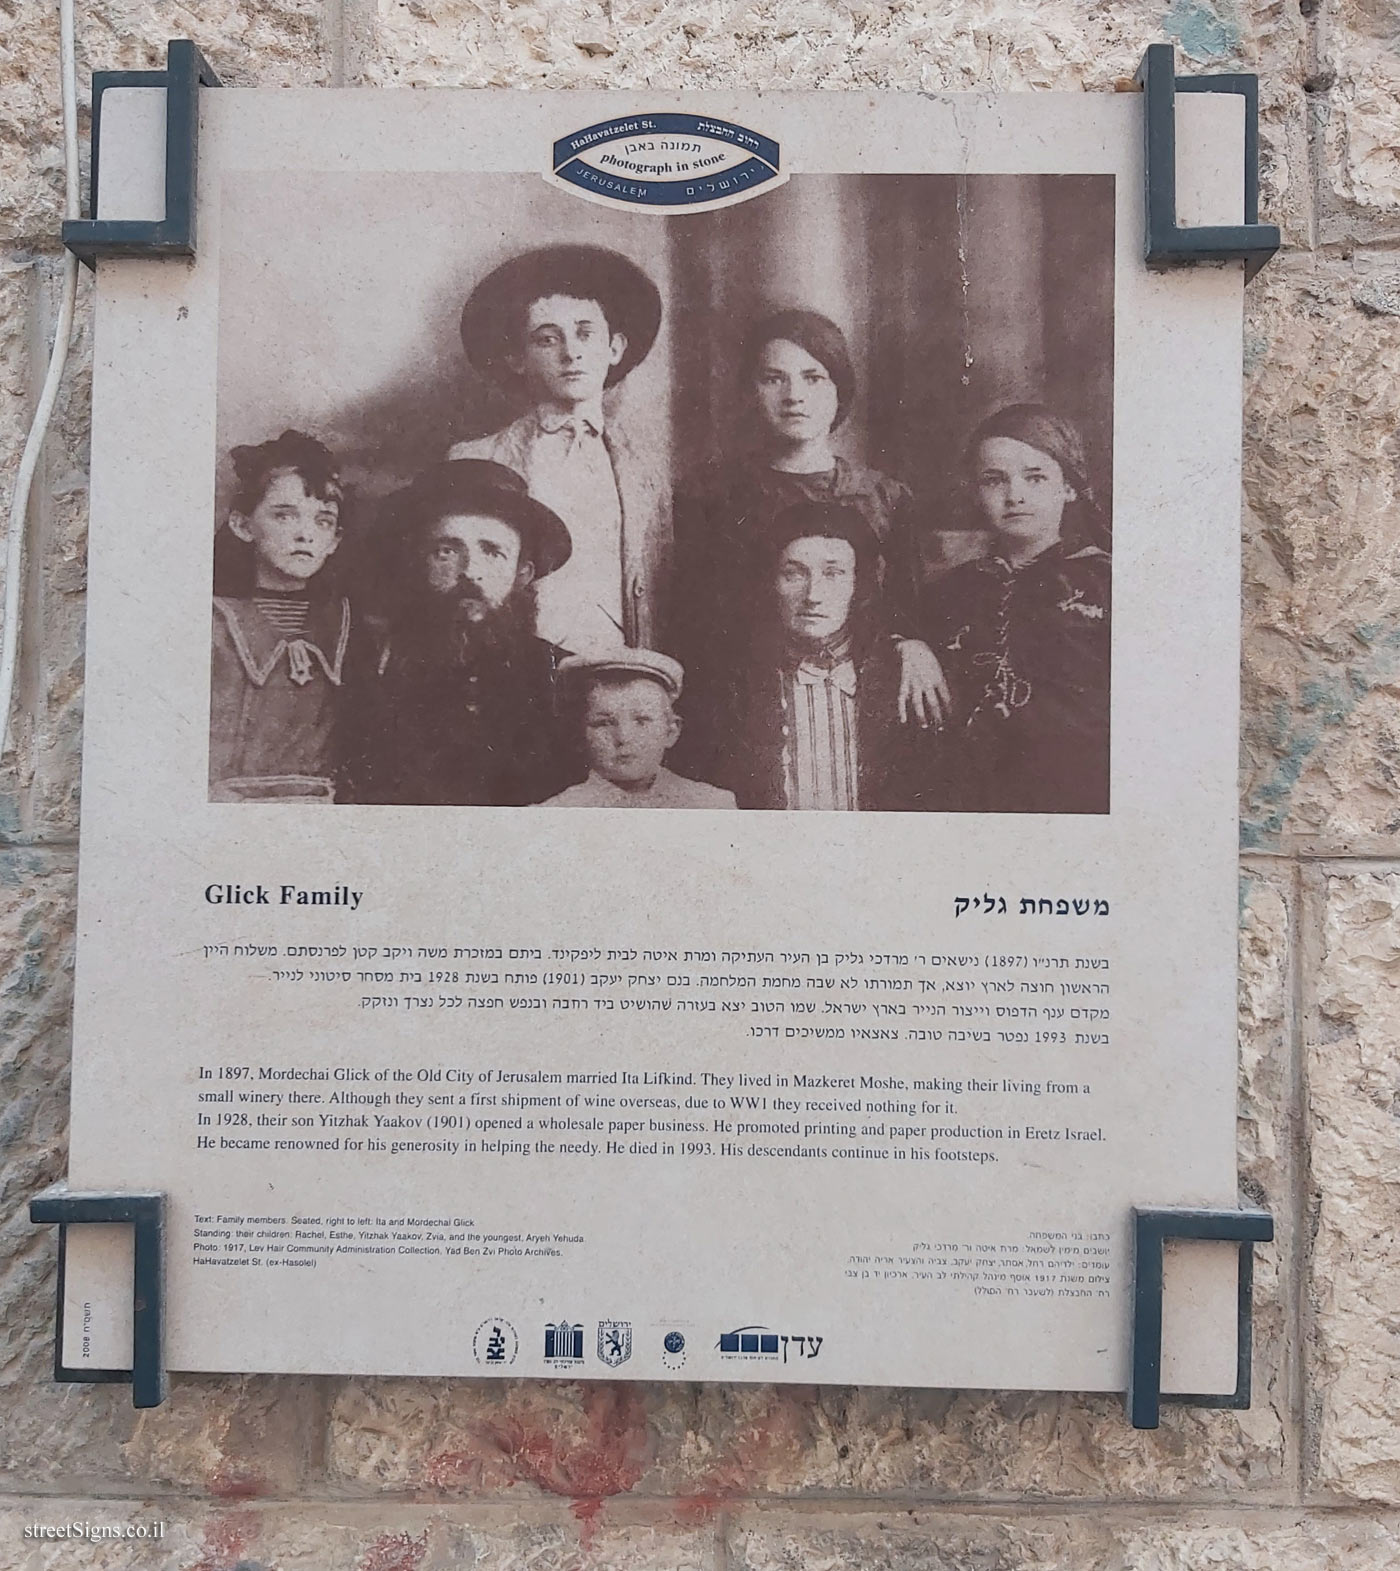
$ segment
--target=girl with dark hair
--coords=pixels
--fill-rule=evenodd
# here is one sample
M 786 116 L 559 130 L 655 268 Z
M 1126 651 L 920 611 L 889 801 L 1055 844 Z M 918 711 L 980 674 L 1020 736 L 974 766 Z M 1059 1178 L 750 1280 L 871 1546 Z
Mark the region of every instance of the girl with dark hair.
M 877 470 L 854 464 L 834 451 L 833 438 L 857 396 L 855 375 L 846 338 L 831 319 L 810 310 L 788 309 L 765 316 L 745 337 L 739 358 L 740 394 L 753 413 L 754 450 L 696 497 L 677 496 L 674 514 L 677 592 L 671 618 L 672 640 L 681 659 L 696 676 L 695 699 L 707 695 L 718 725 L 732 698 L 764 588 L 756 557 L 765 526 L 787 508 L 804 503 L 837 504 L 858 514 L 876 541 L 881 559 L 880 588 L 900 671 L 897 693 L 898 719 L 921 727 L 940 723 L 949 698 L 940 668 L 927 645 L 913 637 L 921 560 L 910 492 L 901 482 Z M 716 729 L 702 722 L 692 727 L 689 746 Z
M 328 585 L 326 566 L 341 541 L 342 490 L 333 454 L 315 438 L 290 429 L 274 440 L 232 450 L 236 487 L 228 519 L 215 538 L 210 738 L 210 800 L 333 799 L 331 741 L 335 707 L 351 631 L 351 606 Z
M 965 472 L 974 507 L 992 540 L 990 555 L 950 571 L 925 597 L 925 627 L 952 683 L 955 705 L 953 776 L 957 809 L 986 812 L 1105 813 L 1109 805 L 1110 556 L 1098 541 L 1103 537 L 1088 477 L 1083 442 L 1072 423 L 1040 405 L 1020 404 L 1001 409 L 982 422 L 967 445 Z

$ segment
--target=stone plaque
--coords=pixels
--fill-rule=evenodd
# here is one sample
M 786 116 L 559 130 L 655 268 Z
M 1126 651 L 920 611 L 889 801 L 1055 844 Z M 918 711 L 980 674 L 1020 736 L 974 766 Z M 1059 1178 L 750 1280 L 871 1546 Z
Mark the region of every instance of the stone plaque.
M 197 261 L 104 263 L 98 270 L 86 753 L 70 1184 L 168 1194 L 168 1360 L 172 1369 L 747 1380 L 1110 1390 L 1126 1385 L 1132 1205 L 1234 1205 L 1235 846 L 1241 274 L 1234 266 L 1152 275 L 1142 259 L 1141 101 L 1133 96 L 634 96 L 221 89 L 202 93 Z M 130 1344 L 129 1249 L 119 1232 L 69 1236 L 66 1362 L 110 1367 Z M 1173 1254 L 1177 1389 L 1233 1385 L 1233 1258 Z M 1240 220 L 1241 100 L 1193 95 L 1179 104 L 1183 220 Z M 130 88 L 104 103 L 103 216 L 146 217 L 160 201 L 161 94 Z

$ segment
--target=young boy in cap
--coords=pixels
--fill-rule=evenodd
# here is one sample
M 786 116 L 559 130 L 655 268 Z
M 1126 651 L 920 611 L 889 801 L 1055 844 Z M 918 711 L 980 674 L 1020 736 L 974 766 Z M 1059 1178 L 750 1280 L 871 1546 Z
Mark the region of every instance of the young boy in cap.
M 544 805 L 562 807 L 622 807 L 735 809 L 733 793 L 677 775 L 664 767 L 664 757 L 680 735 L 680 722 L 673 708 L 682 691 L 683 671 L 677 660 L 647 649 L 624 649 L 605 656 L 572 656 L 560 662 L 560 680 L 569 683 L 580 704 L 584 747 L 589 767 L 588 779 L 552 798 Z
M 638 266 L 617 252 L 595 246 L 559 245 L 523 253 L 502 264 L 479 283 L 462 311 L 461 334 L 468 359 L 481 374 L 522 391 L 530 406 L 516 421 L 493 434 L 453 446 L 449 458 L 498 461 L 524 477 L 530 493 L 564 519 L 574 544 L 570 562 L 538 589 L 540 636 L 578 654 L 647 642 L 653 633 L 653 610 L 666 530 L 663 496 L 656 477 L 606 428 L 602 397 L 647 356 L 659 330 L 662 302 L 655 286 Z

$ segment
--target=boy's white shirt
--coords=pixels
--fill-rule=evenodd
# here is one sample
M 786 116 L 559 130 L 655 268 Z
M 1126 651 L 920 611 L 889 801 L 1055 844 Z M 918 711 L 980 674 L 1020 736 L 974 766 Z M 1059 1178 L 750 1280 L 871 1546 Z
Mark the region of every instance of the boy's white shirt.
M 536 584 L 537 636 L 572 652 L 584 654 L 606 651 L 624 645 L 623 592 L 623 510 L 616 476 L 604 435 L 604 419 L 600 402 L 568 413 L 537 406 L 495 434 L 454 445 L 447 456 L 452 459 L 486 459 L 504 464 L 523 476 L 531 496 L 556 512 L 569 529 L 573 549 L 569 561 Z
M 641 790 L 626 790 L 592 770 L 585 782 L 571 787 L 542 805 L 560 807 L 683 808 L 733 809 L 737 806 L 733 793 L 711 785 L 682 777 L 662 767 L 651 785 Z

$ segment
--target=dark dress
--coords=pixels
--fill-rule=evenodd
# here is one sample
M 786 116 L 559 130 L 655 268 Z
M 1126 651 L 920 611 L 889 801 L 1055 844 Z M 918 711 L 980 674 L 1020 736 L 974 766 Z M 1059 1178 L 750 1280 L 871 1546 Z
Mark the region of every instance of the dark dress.
M 879 542 L 882 555 L 882 600 L 886 622 L 898 635 L 915 636 L 920 558 L 911 492 L 899 481 L 838 457 L 834 469 L 816 474 L 793 474 L 771 468 L 752 457 L 726 469 L 715 468 L 693 491 L 677 493 L 674 504 L 674 572 L 665 646 L 685 667 L 687 692 L 679 707 L 685 727 L 675 757 L 677 767 L 692 777 L 718 782 L 713 740 L 741 702 L 756 628 L 772 616 L 772 591 L 761 553 L 765 522 L 796 502 L 841 501 L 858 511 Z
M 934 732 L 900 724 L 896 710 L 901 668 L 896 644 L 888 636 L 872 639 L 856 662 L 855 720 L 859 810 L 914 810 L 941 805 L 932 799 L 937 778 L 939 740 Z M 734 792 L 739 808 L 778 810 L 788 807 L 784 750 L 793 729 L 785 695 L 784 670 L 796 667 L 799 657 L 773 645 L 756 653 L 743 667 L 733 707 L 712 748 L 714 775 L 721 786 Z
M 431 805 L 524 805 L 542 802 L 584 777 L 580 758 L 562 734 L 555 703 L 555 674 L 564 650 L 525 633 L 485 651 L 470 665 L 450 665 L 425 657 L 415 626 L 405 617 L 403 625 L 355 649 L 347 670 L 344 717 L 339 733 L 339 801 Z
M 216 596 L 213 603 L 210 757 L 210 799 L 219 801 L 309 798 L 331 799 L 333 789 L 333 731 L 353 622 L 349 602 L 339 596 L 310 596 L 304 630 L 289 635 L 265 617 L 251 597 Z
M 688 655 L 706 665 L 713 652 L 733 648 L 738 637 L 747 642 L 755 577 L 755 559 L 764 521 L 799 501 L 833 501 L 853 506 L 874 534 L 883 555 L 882 586 L 885 609 L 894 630 L 907 636 L 917 604 L 917 588 L 922 572 L 912 494 L 900 481 L 837 457 L 834 469 L 814 474 L 795 474 L 773 469 L 751 457 L 731 467 L 713 470 L 693 491 L 676 495 L 673 514 L 675 576 L 668 621 L 671 645 L 684 664 Z
M 954 697 L 950 761 L 953 785 L 948 805 L 952 810 L 984 812 L 1106 813 L 1109 809 L 1110 556 L 1096 547 L 1070 548 L 1059 542 L 1018 569 L 995 557 L 964 564 L 931 586 L 924 596 L 923 634 L 944 666 Z

